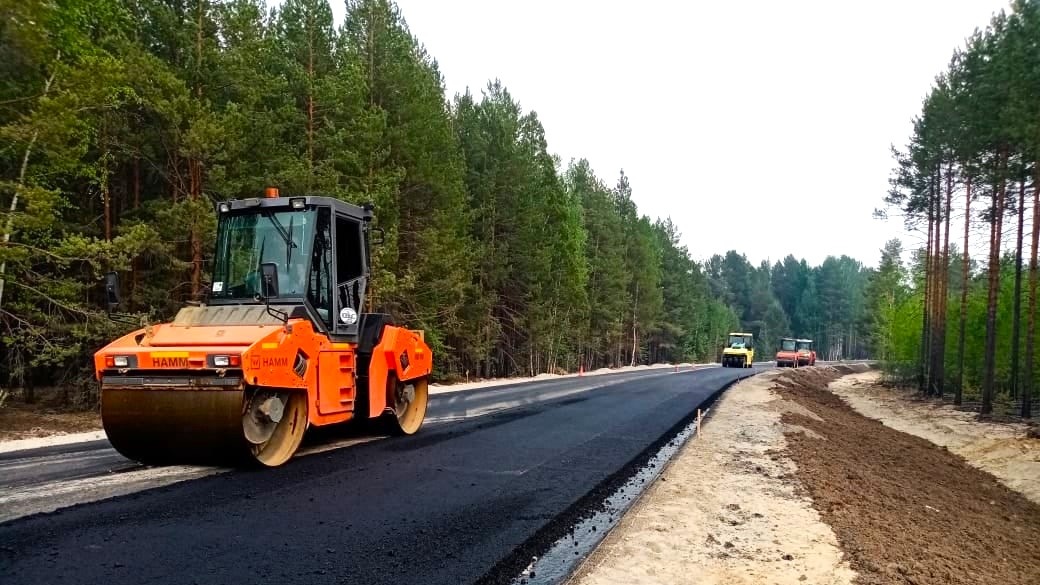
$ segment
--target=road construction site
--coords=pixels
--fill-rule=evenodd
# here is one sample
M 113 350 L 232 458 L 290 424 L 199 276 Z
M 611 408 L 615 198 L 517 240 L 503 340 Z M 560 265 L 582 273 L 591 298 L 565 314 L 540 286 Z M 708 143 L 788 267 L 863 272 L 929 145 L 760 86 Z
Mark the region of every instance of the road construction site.
M 509 582 L 589 511 L 602 505 L 608 494 L 684 428 L 727 386 L 762 369 L 695 368 L 644 370 L 609 375 L 568 378 L 431 395 L 427 424 L 415 435 L 384 440 L 377 436 L 317 436 L 287 466 L 258 470 L 184 466 L 146 468 L 124 459 L 101 440 L 0 453 L 0 509 L 7 521 L 0 525 L 0 575 L 5 583 L 279 582 L 284 583 L 442 583 Z
M 1014 425 L 980 426 L 952 409 L 940 412 L 877 385 L 877 373 L 864 364 L 820 364 L 816 368 L 780 369 L 768 363 L 741 370 L 710 365 L 650 368 L 432 391 L 425 426 L 413 436 L 387 438 L 360 425 L 309 436 L 292 462 L 272 469 L 187 466 L 147 467 L 123 458 L 102 439 L 53 441 L 50 445 L 0 451 L 0 576 L 4 583 L 571 583 L 578 585 L 665 583 L 1035 583 L 1040 574 L 1040 507 L 1032 490 L 1040 465 L 1040 441 Z M 889 547 L 893 522 L 900 526 L 899 547 Z M 1001 561 L 974 548 L 1002 547 Z
M 734 385 L 713 407 L 700 436 L 687 443 L 654 484 L 570 580 L 576 585 L 687 583 L 708 585 L 769 583 L 774 584 L 1031 584 L 1040 582 L 1040 497 L 1034 487 L 1040 477 L 1040 441 L 1025 422 L 967 423 L 968 413 L 915 398 L 911 392 L 883 385 L 878 370 L 856 372 L 857 368 L 823 366 L 796 370 L 773 369 Z

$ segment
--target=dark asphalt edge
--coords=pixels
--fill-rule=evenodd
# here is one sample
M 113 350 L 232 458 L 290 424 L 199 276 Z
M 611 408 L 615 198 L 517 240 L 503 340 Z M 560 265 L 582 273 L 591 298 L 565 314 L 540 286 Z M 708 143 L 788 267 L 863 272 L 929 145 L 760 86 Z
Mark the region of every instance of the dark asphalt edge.
M 703 411 L 709 407 L 727 390 L 739 382 L 763 372 L 754 371 L 726 383 L 709 396 L 633 458 L 560 513 L 555 516 L 477 580 L 473 585 L 490 585 L 511 584 L 523 578 L 525 569 L 530 566 L 532 558 L 539 558 L 552 548 L 557 542 L 573 532 L 574 528 L 585 519 L 592 516 L 604 507 L 606 501 L 635 476 L 664 448 L 696 420 L 698 408 Z M 577 556 L 569 562 L 569 566 L 554 572 L 557 577 L 547 582 L 557 585 L 565 583 L 586 558 L 587 554 Z M 657 476 L 650 481 L 644 483 L 638 494 L 618 510 L 618 522 L 655 481 Z M 599 543 L 611 531 L 607 530 L 598 535 L 590 551 L 594 551 Z M 660 467 L 662 471 L 670 461 L 670 456 Z
M 676 372 L 672 369 L 665 367 L 645 367 L 636 369 L 592 375 L 576 375 L 572 374 L 551 378 L 519 381 L 461 390 L 450 390 L 452 385 L 440 386 L 445 389 L 430 393 L 430 396 L 453 395 L 470 395 L 490 391 L 504 389 L 514 389 L 518 387 L 550 384 L 579 379 L 596 378 L 607 378 L 628 375 L 640 374 L 661 375 Z M 686 373 L 702 369 L 708 369 L 717 364 L 695 364 L 691 366 L 683 366 L 678 373 Z M 459 382 L 463 384 L 468 382 Z

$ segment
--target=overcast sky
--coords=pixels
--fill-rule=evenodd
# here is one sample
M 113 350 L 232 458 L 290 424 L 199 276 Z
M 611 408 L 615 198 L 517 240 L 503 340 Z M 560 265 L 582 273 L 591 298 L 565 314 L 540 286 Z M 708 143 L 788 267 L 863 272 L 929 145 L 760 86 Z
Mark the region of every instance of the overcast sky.
M 1007 0 L 879 0 L 855 3 L 818 0 L 716 2 L 568 0 L 397 0 L 410 29 L 438 61 L 450 96 L 469 88 L 478 94 L 491 78 L 499 78 L 525 109 L 536 111 L 546 130 L 550 150 L 565 161 L 585 157 L 608 184 L 614 184 L 621 168 L 629 175 L 640 211 L 652 217 L 672 216 L 696 260 L 737 248 L 754 263 L 792 253 L 816 265 L 830 254 L 847 254 L 873 266 L 885 241 L 894 236 L 913 244 L 900 219 L 872 220 L 872 210 L 881 206 L 892 164 L 889 145 L 903 146 L 934 76 L 945 68 L 953 52 L 976 27 L 984 28 L 993 13 L 1008 6 Z M 344 4 L 332 0 L 337 23 L 343 22 Z

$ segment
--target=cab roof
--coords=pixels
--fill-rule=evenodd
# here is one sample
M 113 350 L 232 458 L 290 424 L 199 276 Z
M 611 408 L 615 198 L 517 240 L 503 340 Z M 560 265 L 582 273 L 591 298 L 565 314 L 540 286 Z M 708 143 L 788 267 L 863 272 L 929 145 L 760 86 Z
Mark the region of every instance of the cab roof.
M 728 334 L 731 336 L 747 336 L 749 337 L 754 335 L 751 333 L 732 332 Z
M 333 211 L 362 221 L 371 221 L 373 217 L 372 208 L 369 204 L 363 207 L 330 197 L 315 195 L 301 195 L 295 196 L 260 197 L 235 199 L 218 202 L 218 210 L 225 203 L 228 207 L 228 212 L 234 212 L 260 209 L 271 210 L 284 208 L 291 209 L 293 201 L 302 199 L 306 207 L 315 206 L 331 207 Z

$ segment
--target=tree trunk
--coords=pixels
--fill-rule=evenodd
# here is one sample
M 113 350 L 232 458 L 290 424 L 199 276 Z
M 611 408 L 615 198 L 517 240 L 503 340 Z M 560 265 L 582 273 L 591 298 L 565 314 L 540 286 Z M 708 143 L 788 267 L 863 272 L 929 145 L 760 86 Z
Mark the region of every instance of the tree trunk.
M 23 388 L 23 399 L 26 404 L 36 404 L 35 385 L 32 367 L 26 366 L 22 382 Z
M 140 206 L 140 192 L 141 188 L 140 165 L 140 158 L 136 156 L 133 160 L 132 173 L 133 171 L 133 183 L 132 188 L 134 209 L 137 210 Z M 131 283 L 128 300 L 131 307 L 133 305 L 138 285 L 139 274 L 138 273 L 138 259 L 136 256 L 131 259 Z
M 1035 374 L 1034 351 L 1037 302 L 1038 266 L 1038 245 L 1040 245 L 1040 160 L 1034 165 L 1033 206 L 1031 252 L 1029 276 L 1028 315 L 1026 338 L 1026 373 L 1022 390 L 1022 399 L 1021 416 L 1025 418 L 1031 417 L 1032 388 L 1035 382 Z
M 930 192 L 929 197 L 927 217 L 928 227 L 925 251 L 924 298 L 921 349 L 918 379 L 918 391 L 924 393 L 930 390 L 929 379 L 927 378 L 930 374 L 929 364 L 930 356 L 931 286 L 931 249 L 933 237 L 933 221 L 932 206 L 933 198 Z
M 177 203 L 183 190 L 183 179 L 181 173 L 181 160 L 178 151 L 174 150 L 170 154 L 167 163 L 167 181 L 170 188 L 170 195 L 173 203 Z
M 106 242 L 110 242 L 112 238 L 112 209 L 107 164 L 103 162 L 101 172 L 101 186 L 104 215 L 104 237 Z
M 636 366 L 636 354 L 638 342 L 637 339 L 637 318 L 638 296 L 639 291 L 638 280 L 636 283 L 635 293 L 632 310 L 633 314 L 632 335 L 632 349 L 630 366 Z
M 963 392 L 964 370 L 965 335 L 966 331 L 968 290 L 970 285 L 969 279 L 970 261 L 969 249 L 970 214 L 972 191 L 972 177 L 968 175 L 966 183 L 966 199 L 962 271 L 962 283 L 958 348 L 958 377 L 954 402 L 958 405 L 962 404 Z
M 105 143 L 107 139 L 105 125 L 102 121 L 98 141 L 101 146 L 100 161 L 100 186 L 102 198 L 104 223 L 103 232 L 105 241 L 110 242 L 112 238 L 112 206 L 108 165 L 108 153 Z
M 192 295 L 196 301 L 200 298 L 202 286 L 202 243 L 196 226 L 193 226 L 191 236 L 192 258 L 192 273 L 191 277 Z
M 198 301 L 201 294 L 202 254 L 202 244 L 198 224 L 198 220 L 193 211 L 190 230 L 191 266 L 191 298 Z M 202 176 L 201 161 L 193 155 L 188 161 L 189 173 L 189 197 L 194 203 L 200 199 L 202 191 Z
M 929 344 L 928 395 L 938 395 L 939 385 L 937 378 L 939 371 L 938 361 L 939 355 L 939 346 L 941 342 L 941 330 L 940 300 L 942 295 L 941 266 L 942 214 L 940 178 L 940 170 L 937 165 L 934 179 L 933 198 L 933 206 L 934 236 L 930 253 L 931 261 L 931 284 L 930 288 L 931 306 Z
M 308 182 L 313 186 L 314 142 L 314 41 L 313 37 L 314 33 L 314 24 L 312 11 L 308 9 L 307 14 L 308 54 L 308 60 L 307 71 L 308 77 L 307 114 L 307 138 L 308 160 Z
M 1000 152 L 1000 170 L 1002 176 L 998 179 L 999 183 L 993 197 L 993 205 L 992 230 L 989 272 L 989 279 L 984 370 L 982 388 L 982 399 L 981 414 L 986 415 L 992 413 L 993 400 L 994 396 L 996 325 L 996 318 L 999 295 L 1000 265 L 1000 253 L 1002 238 L 1002 223 L 1007 182 L 1003 175 L 1007 162 L 1006 148 Z
M 193 216 L 190 233 L 191 257 L 192 264 L 191 281 L 192 297 L 195 301 L 200 299 L 202 291 L 201 282 L 203 260 L 202 255 L 202 244 L 198 226 L 198 218 Z M 197 4 L 196 51 L 196 76 L 195 85 L 196 95 L 200 102 L 203 96 L 202 69 L 203 47 L 204 1 L 199 0 Z M 189 159 L 190 196 L 193 201 L 197 201 L 201 198 L 203 177 L 202 162 L 196 154 Z
M 18 177 L 9 211 L 9 214 L 5 226 L 3 241 L 5 246 L 9 243 L 13 230 L 13 222 L 18 203 L 18 189 L 22 187 L 24 183 L 29 161 L 35 144 L 38 138 L 38 131 L 34 131 L 24 151 Z M 4 288 L 6 269 L 6 260 L 0 263 L 0 303 L 2 303 Z M 55 77 L 55 72 L 52 72 L 45 82 L 41 97 L 47 95 Z M 61 54 L 59 50 L 55 58 L 55 65 L 61 58 Z
M 950 253 L 949 239 L 952 210 L 953 178 L 953 169 L 951 163 L 947 169 L 943 236 L 942 262 L 940 271 L 941 285 L 941 295 L 939 301 L 940 332 L 939 337 L 936 380 L 938 384 L 937 392 L 940 399 L 945 393 L 945 372 L 947 325 Z
M 133 163 L 133 189 L 134 209 L 138 209 L 141 203 L 140 196 L 141 187 L 140 166 L 140 158 L 135 156 Z
M 1018 219 L 1015 262 L 1015 273 L 1013 307 L 1013 321 L 1011 365 L 1010 394 L 1014 398 L 1018 396 L 1019 386 L 1019 364 L 1021 299 L 1022 255 L 1024 228 L 1025 182 L 1024 176 L 1020 181 L 1019 186 L 1018 211 Z

